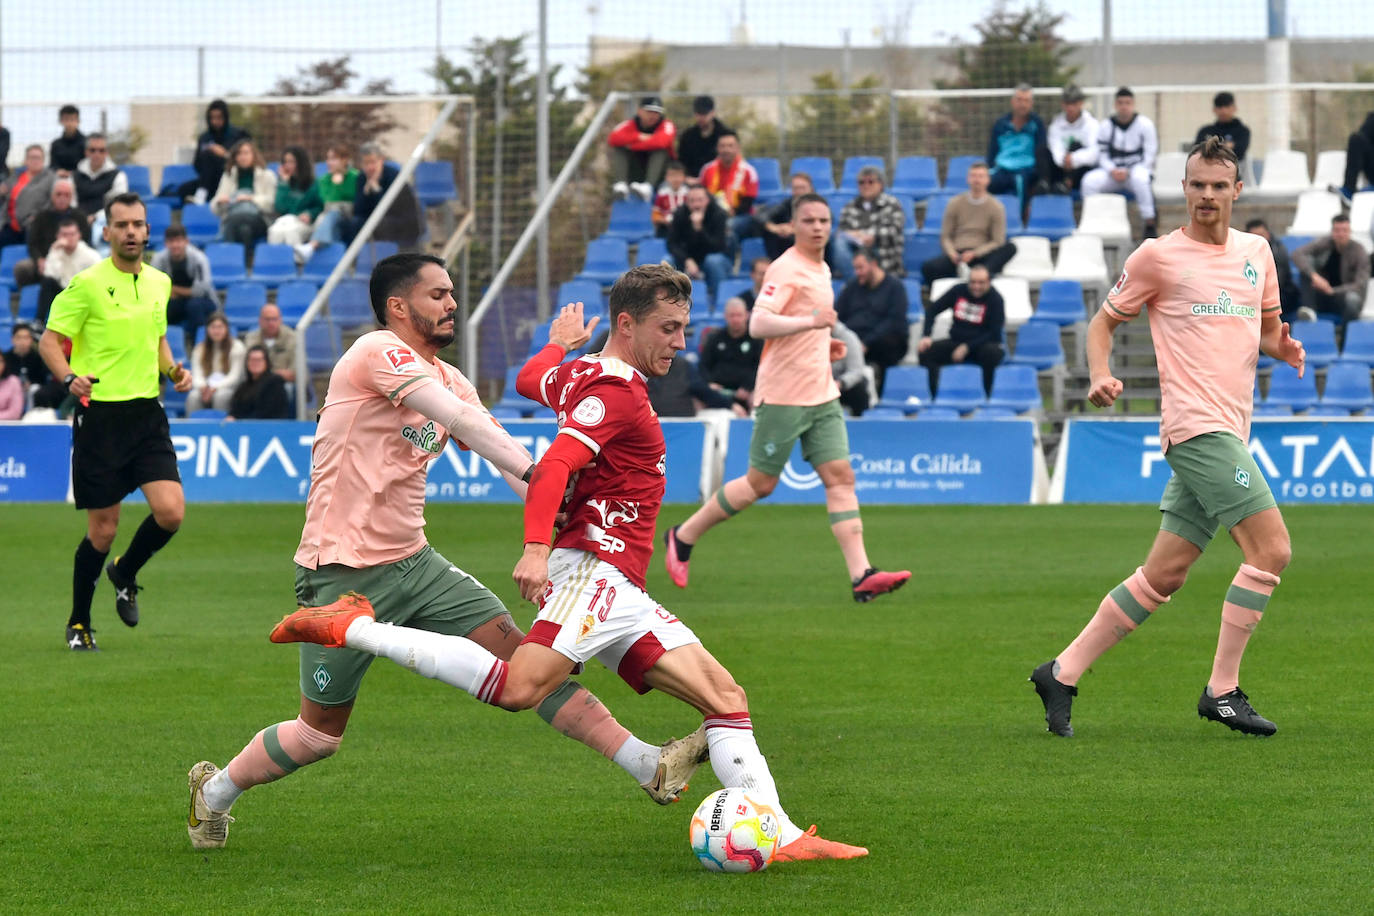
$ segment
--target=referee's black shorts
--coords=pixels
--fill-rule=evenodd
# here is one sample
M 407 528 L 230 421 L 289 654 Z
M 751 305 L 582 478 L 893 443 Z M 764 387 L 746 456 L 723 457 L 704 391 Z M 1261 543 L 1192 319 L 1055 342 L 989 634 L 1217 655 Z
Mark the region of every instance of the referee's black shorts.
M 145 483 L 161 480 L 181 481 L 165 412 L 158 400 L 149 398 L 118 402 L 94 402 L 76 409 L 73 420 L 72 481 L 76 509 L 99 509 L 115 505 Z

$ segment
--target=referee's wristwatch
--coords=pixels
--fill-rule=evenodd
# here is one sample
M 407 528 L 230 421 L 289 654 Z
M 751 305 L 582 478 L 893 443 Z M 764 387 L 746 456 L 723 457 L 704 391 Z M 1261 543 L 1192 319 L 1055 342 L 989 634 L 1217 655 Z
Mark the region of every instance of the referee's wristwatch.
M 64 388 L 69 391 L 71 384 L 79 377 L 74 373 L 70 373 L 63 379 Z

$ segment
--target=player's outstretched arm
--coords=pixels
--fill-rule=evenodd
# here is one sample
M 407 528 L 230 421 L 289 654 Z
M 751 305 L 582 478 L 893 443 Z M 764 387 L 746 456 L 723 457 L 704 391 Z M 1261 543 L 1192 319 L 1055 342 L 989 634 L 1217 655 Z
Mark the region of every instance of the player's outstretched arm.
M 1300 378 L 1305 374 L 1305 349 L 1302 342 L 1290 336 L 1290 326 L 1274 313 L 1263 320 L 1261 329 L 1260 350 L 1268 356 L 1280 360 L 1297 369 Z
M 1111 355 L 1114 332 L 1123 322 L 1100 308 L 1089 323 L 1086 344 L 1086 352 L 1090 376 L 1089 402 L 1098 407 L 1110 407 L 1123 390 L 1123 383 L 1113 376 L 1111 370 Z
M 547 561 L 551 547 L 554 522 L 570 476 L 594 458 L 592 450 L 584 443 L 569 435 L 558 435 L 535 468 L 530 481 L 524 512 L 524 552 L 513 571 L 513 577 L 524 599 L 536 603 L 547 582 Z
M 401 399 L 406 406 L 444 426 L 452 436 L 502 471 L 516 478 L 524 478 L 534 461 L 527 450 L 513 439 L 486 411 L 473 406 L 437 384 L 423 384 Z
M 815 329 L 832 327 L 838 318 L 836 312 L 831 308 L 815 310 L 812 315 L 785 316 L 762 308 L 755 308 L 751 314 L 749 325 L 749 335 L 758 339 L 766 339 L 787 336 Z

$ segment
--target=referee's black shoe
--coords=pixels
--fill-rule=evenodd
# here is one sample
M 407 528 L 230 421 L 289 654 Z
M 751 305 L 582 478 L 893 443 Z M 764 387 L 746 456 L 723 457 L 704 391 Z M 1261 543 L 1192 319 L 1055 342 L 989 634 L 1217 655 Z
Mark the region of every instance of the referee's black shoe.
M 71 651 L 98 651 L 98 647 L 94 639 L 93 631 L 88 625 L 76 624 L 66 626 L 66 641 Z
M 1070 721 L 1073 698 L 1077 695 L 1077 688 L 1060 682 L 1053 676 L 1054 660 L 1050 660 L 1034 669 L 1029 679 L 1033 684 L 1044 706 L 1047 730 L 1060 737 L 1072 737 L 1074 733 Z
M 1274 735 L 1278 729 L 1275 724 L 1259 715 L 1250 704 L 1245 693 L 1238 686 L 1236 689 L 1218 697 L 1212 697 L 1206 687 L 1198 701 L 1198 717 L 1221 723 L 1232 729 L 1247 734 L 1265 737 Z
M 137 593 L 141 588 L 132 577 L 127 577 L 120 573 L 117 566 L 119 558 L 106 565 L 107 576 L 116 589 L 116 610 L 123 623 L 130 627 L 136 626 L 139 621 L 139 613 L 137 599 Z

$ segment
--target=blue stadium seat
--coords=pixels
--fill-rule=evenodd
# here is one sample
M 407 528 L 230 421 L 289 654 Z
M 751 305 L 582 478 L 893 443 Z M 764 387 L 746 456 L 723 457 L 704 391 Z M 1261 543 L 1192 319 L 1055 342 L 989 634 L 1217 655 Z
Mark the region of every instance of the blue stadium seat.
M 832 289 L 835 299 L 838 300 L 840 294 L 847 284 L 845 280 L 841 278 L 832 278 Z
M 605 310 L 600 284 L 586 280 L 572 280 L 560 284 L 556 291 L 553 306 L 553 314 L 556 315 L 563 306 L 580 301 L 584 303 L 584 318 L 592 313 L 603 314 Z
M 528 356 L 532 357 L 548 344 L 551 336 L 551 328 L 549 322 L 544 322 L 534 326 L 531 335 L 530 345 L 528 351 Z
M 373 239 L 365 243 L 358 252 L 354 265 L 354 272 L 357 277 L 369 277 L 374 264 L 385 258 L 397 254 L 399 250 L 398 242 Z
M 822 195 L 826 200 L 832 213 L 832 227 L 838 226 L 844 207 L 854 199 L 855 194 L 847 191 L 833 190 Z
M 322 285 L 337 266 L 346 250 L 346 246 L 340 242 L 335 242 L 317 248 L 303 266 L 299 279 Z
M 264 283 L 252 281 L 239 281 L 230 284 L 225 291 L 224 312 L 235 334 L 241 334 L 257 327 L 260 309 L 267 303 L 267 291 Z
M 784 187 L 779 163 L 777 159 L 769 157 L 757 158 L 750 157 L 748 161 L 757 171 L 759 183 L 758 200 L 771 202 L 782 199 L 789 191 Z
M 196 179 L 197 175 L 193 165 L 187 164 L 169 164 L 162 167 L 159 179 L 158 193 L 157 198 L 176 209 L 180 209 L 183 203 L 182 198 L 177 195 L 177 191 L 180 186 Z
M 661 238 L 651 237 L 639 239 L 635 260 L 635 266 L 646 264 L 657 264 L 666 260 L 671 262 L 671 257 L 668 251 L 666 240 Z
M 10 290 L 15 287 L 14 268 L 16 264 L 28 257 L 27 246 L 22 243 L 4 246 L 0 251 L 0 286 Z
M 329 315 L 331 323 L 340 328 L 375 324 L 375 315 L 371 306 L 367 281 L 359 279 L 342 279 L 329 296 L 328 305 Z
M 31 323 L 36 320 L 40 287 L 38 284 L 30 284 L 20 288 L 17 320 Z
M 456 200 L 458 196 L 453 170 L 453 163 L 446 161 L 422 161 L 417 164 L 414 174 L 414 187 L 416 195 L 422 205 L 426 207 L 438 206 L 448 201 Z
M 342 336 L 339 327 L 329 320 L 317 319 L 308 326 L 304 332 L 307 366 L 311 373 L 331 370 L 342 354 Z
M 154 251 L 162 249 L 165 239 L 165 231 L 172 223 L 172 207 L 166 203 L 145 198 L 146 210 L 146 218 L 149 232 L 148 249 Z
M 273 288 L 298 277 L 294 251 L 290 245 L 258 242 L 254 249 L 252 275 L 253 279 Z
M 1350 412 L 1367 410 L 1374 406 L 1374 393 L 1371 389 L 1370 365 L 1364 363 L 1345 361 L 1339 361 L 1332 364 L 1327 370 L 1325 387 L 1319 402 L 1324 407 L 1341 408 Z
M 983 386 L 983 372 L 981 366 L 964 364 L 954 364 L 941 367 L 938 376 L 938 392 L 934 395 L 933 406 L 952 408 L 963 414 L 968 413 L 986 404 L 986 397 Z
M 501 397 L 493 409 L 500 408 L 517 412 L 522 417 L 530 417 L 538 408 L 543 407 L 538 402 L 528 399 L 519 394 L 516 389 L 516 379 L 520 370 L 521 366 L 512 366 L 507 369 L 504 386 Z
M 213 421 L 217 422 L 225 419 L 227 415 L 225 411 L 213 408 L 200 408 L 190 413 L 187 419 L 197 421 Z
M 995 370 L 992 390 L 988 397 L 989 408 L 1006 408 L 1018 414 L 1039 409 L 1043 403 L 1039 388 L 1036 371 L 1033 366 L 1022 364 L 1003 364 Z
M 125 176 L 129 191 L 137 193 L 146 201 L 153 197 L 149 169 L 146 165 L 128 164 L 119 167 Z
M 921 283 L 919 277 L 908 276 L 901 281 L 908 298 L 906 322 L 910 325 L 923 323 L 924 319 L 924 314 Z
M 916 415 L 915 419 L 923 421 L 958 421 L 961 417 L 961 410 L 952 407 L 942 406 L 930 406 Z
M 905 412 L 897 408 L 880 406 L 870 408 L 864 412 L 863 417 L 865 419 L 901 420 L 907 417 Z
M 957 193 L 967 190 L 967 172 L 970 165 L 974 162 L 983 160 L 982 155 L 964 155 L 953 157 L 948 161 L 944 185 L 944 189 L 952 193 Z
M 187 203 L 183 206 L 181 212 L 181 221 L 190 243 L 203 248 L 220 233 L 220 221 L 208 205 Z
M 1026 230 L 1022 221 L 1020 203 L 1017 196 L 1013 194 L 1004 195 L 995 195 L 997 200 L 1002 203 L 1004 209 L 1006 221 L 1006 232 L 1008 236 L 1023 234 Z
M 1340 354 L 1337 347 L 1334 323 L 1326 321 L 1297 321 L 1290 326 L 1292 336 L 1303 343 L 1307 362 L 1308 367 L 1324 368 L 1336 360 Z
M 1305 416 L 1309 418 L 1348 418 L 1351 414 L 1350 410 L 1343 407 L 1330 405 L 1319 402 L 1311 407 L 1306 411 Z
M 913 278 L 921 277 L 921 265 L 925 261 L 940 255 L 942 251 L 938 234 L 921 234 L 906 236 L 903 257 L 904 270 L 907 276 Z
M 1029 209 L 1029 217 L 1024 228 L 1025 234 L 1044 236 L 1056 241 L 1073 233 L 1076 228 L 1076 222 L 1074 218 L 1072 197 L 1068 195 L 1038 195 L 1031 198 Z
M 1341 359 L 1374 364 L 1374 321 L 1366 320 L 1348 322 L 1345 329 L 1345 337 L 1341 354 Z
M 885 185 L 892 176 L 886 175 L 886 166 L 883 157 L 867 155 L 868 156 L 850 156 L 844 161 L 839 189 L 847 193 L 852 197 L 858 194 L 858 171 L 867 166 L 874 166 L 882 170 L 885 175 Z
M 282 314 L 282 319 L 287 325 L 294 327 L 308 309 L 319 289 L 318 285 L 310 281 L 297 280 L 284 283 L 277 289 L 276 303 Z
M 236 242 L 216 242 L 206 245 L 204 252 L 209 260 L 213 282 L 216 289 L 225 289 L 231 284 L 248 279 L 244 256 L 244 246 Z
M 170 383 L 164 383 L 161 387 L 160 399 L 165 412 L 169 420 L 176 419 L 183 419 L 186 415 L 188 392 L 177 392 Z
M 8 351 L 12 346 L 12 329 L 10 323 L 0 323 L 0 351 Z
M 904 195 L 917 200 L 923 200 L 940 190 L 936 159 L 930 156 L 906 156 L 898 159 L 889 191 L 894 194 Z
M 717 299 L 716 312 L 721 312 L 726 301 L 752 288 L 752 280 L 748 277 L 736 277 L 723 280 L 717 290 Z
M 1015 352 L 1007 361 L 1012 364 L 1025 365 L 1037 370 L 1044 370 L 1064 364 L 1065 360 L 1060 334 L 1060 326 L 1054 322 L 1043 320 L 1037 317 L 1027 322 L 1017 331 Z
M 1274 404 L 1256 403 L 1253 408 L 1253 417 L 1268 417 L 1289 416 L 1293 416 L 1293 410 L 1291 406 L 1284 404 Z
M 970 418 L 986 420 L 991 419 L 1001 419 L 1015 417 L 1028 411 L 1018 410 L 1011 407 L 988 404 L 990 405 L 976 410 L 970 414 Z
M 702 280 L 693 280 L 691 285 L 693 310 L 698 314 L 703 315 L 710 314 L 711 306 L 707 284 Z
M 181 329 L 174 326 L 168 329 L 166 337 L 174 363 L 179 362 L 188 365 L 188 354 L 186 349 L 185 336 Z
M 1052 279 L 1043 282 L 1040 288 L 1034 315 L 1035 320 L 1050 321 L 1062 326 L 1070 325 L 1087 320 L 1087 316 L 1084 303 L 1084 295 L 1081 283 L 1076 280 Z
M 931 196 L 927 201 L 921 232 L 938 236 L 940 232 L 944 213 L 949 202 L 954 195 L 942 193 L 938 193 Z
M 806 174 L 811 178 L 815 191 L 823 195 L 836 190 L 833 172 L 833 164 L 828 157 L 820 156 L 805 156 L 792 159 L 789 168 L 789 174 L 801 173 Z
M 737 276 L 749 276 L 753 261 L 761 257 L 767 258 L 766 247 L 762 238 L 754 237 L 744 238 L 740 244 L 740 261 Z
M 931 401 L 928 370 L 922 366 L 895 365 L 887 369 L 884 379 L 882 399 L 877 406 L 901 410 L 905 414 L 914 413 L 930 405 Z
M 602 237 L 620 238 L 630 242 L 653 235 L 654 229 L 652 222 L 652 204 L 637 197 L 632 197 L 622 200 L 612 202 L 608 226 Z
M 628 245 L 624 239 L 601 236 L 591 241 L 588 245 L 583 267 L 577 278 L 596 282 L 602 285 L 610 285 L 629 268 Z
M 1317 402 L 1317 395 L 1314 372 L 1306 372 L 1300 380 L 1296 369 L 1282 363 L 1274 366 L 1270 379 L 1268 393 L 1264 403 L 1270 406 L 1286 406 L 1296 412 L 1305 410 Z

